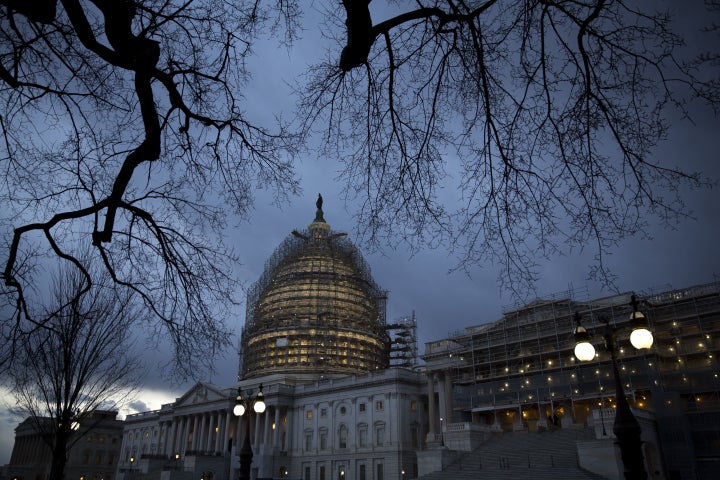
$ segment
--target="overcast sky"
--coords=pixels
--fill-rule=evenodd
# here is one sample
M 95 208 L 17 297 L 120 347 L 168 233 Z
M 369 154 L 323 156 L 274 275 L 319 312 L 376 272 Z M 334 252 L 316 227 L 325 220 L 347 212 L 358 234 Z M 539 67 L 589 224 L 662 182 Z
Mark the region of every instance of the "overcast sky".
M 488 265 L 471 269 L 469 274 L 447 272 L 457 262 L 442 249 L 422 251 L 412 257 L 408 252 L 388 250 L 366 256 L 377 284 L 389 291 L 387 318 L 391 320 L 416 312 L 421 353 L 424 342 L 440 339 L 465 327 L 497 320 L 504 311 L 516 305 L 517 300 L 498 287 L 496 266 Z M 720 239 L 719 205 L 720 189 L 714 188 L 701 191 L 688 191 L 685 198 L 695 217 L 679 224 L 675 230 L 650 228 L 651 240 L 632 239 L 621 244 L 606 261 L 618 278 L 618 291 L 659 291 L 720 280 L 720 256 L 717 244 Z M 248 286 L 261 275 L 264 263 L 281 241 L 294 229 L 305 228 L 314 218 L 317 193 L 323 194 L 325 218 L 334 230 L 352 233 L 356 227 L 352 222 L 353 205 L 342 204 L 343 186 L 335 182 L 338 166 L 333 159 L 317 158 L 309 153 L 298 166 L 303 194 L 283 209 L 274 208 L 267 192 L 258 192 L 254 209 L 249 220 L 227 231 L 241 261 L 236 270 L 240 279 Z M 314 43 L 322 41 L 315 32 L 309 31 L 291 54 L 270 44 L 260 45 L 257 49 L 263 68 L 255 69 L 246 109 L 259 119 L 271 120 L 270 114 L 283 110 L 289 115 L 293 104 L 285 84 L 316 59 L 309 54 L 322 50 Z M 720 179 L 719 143 L 720 121 L 708 110 L 697 107 L 693 121 L 675 119 L 670 137 L 655 152 L 656 158 L 668 165 L 680 165 L 690 171 L 701 171 L 715 180 Z M 541 297 L 570 290 L 575 298 L 581 300 L 614 293 L 586 279 L 595 251 L 571 252 L 541 264 L 536 294 Z M 138 409 L 154 409 L 182 394 L 193 382 L 177 385 L 150 373 L 134 407 Z M 234 386 L 237 375 L 237 356 L 232 348 L 217 363 L 217 373 L 200 379 L 222 386 Z M 12 445 L 12 430 L 17 422 L 9 416 L 6 405 L 0 405 L 0 465 L 8 462 Z M 227 323 L 236 332 L 235 345 L 244 320 L 244 304 Z

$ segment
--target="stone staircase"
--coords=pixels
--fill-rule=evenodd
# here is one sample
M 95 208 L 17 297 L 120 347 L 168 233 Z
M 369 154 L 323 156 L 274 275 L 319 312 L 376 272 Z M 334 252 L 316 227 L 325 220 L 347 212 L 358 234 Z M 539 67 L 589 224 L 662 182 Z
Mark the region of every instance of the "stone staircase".
M 562 429 L 538 433 L 532 432 L 519 432 L 507 433 L 493 437 L 474 451 L 463 454 L 460 458 L 446 467 L 443 471 L 433 472 L 422 477 L 421 480 L 474 480 L 478 479 L 487 480 L 524 479 L 541 480 L 603 480 L 603 477 L 581 469 L 578 465 L 575 441 L 592 438 L 592 430 Z

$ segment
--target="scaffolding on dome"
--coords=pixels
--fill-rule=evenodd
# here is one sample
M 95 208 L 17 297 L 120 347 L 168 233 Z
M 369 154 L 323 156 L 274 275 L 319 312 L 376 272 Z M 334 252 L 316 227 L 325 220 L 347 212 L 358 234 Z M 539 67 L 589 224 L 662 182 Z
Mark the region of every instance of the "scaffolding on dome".
M 344 233 L 332 232 L 326 222 L 312 223 L 307 231 L 294 231 L 277 248 L 267 261 L 262 275 L 248 291 L 246 309 L 246 322 L 242 332 L 243 378 L 277 372 L 291 372 L 334 374 L 359 373 L 388 367 L 389 342 L 385 328 L 387 292 L 381 289 L 372 279 L 369 266 L 361 254 Z

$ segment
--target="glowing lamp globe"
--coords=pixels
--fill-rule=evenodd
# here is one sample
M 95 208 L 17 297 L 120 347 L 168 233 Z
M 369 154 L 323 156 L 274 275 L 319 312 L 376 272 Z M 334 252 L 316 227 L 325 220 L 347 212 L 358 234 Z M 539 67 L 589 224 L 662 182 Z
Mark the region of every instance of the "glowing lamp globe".
M 630 336 L 630 341 L 633 346 L 637 349 L 648 349 L 652 346 L 654 339 L 653 335 L 646 327 L 640 327 L 633 330 Z
M 592 361 L 595 357 L 595 349 L 593 345 L 588 341 L 583 341 L 577 343 L 574 350 L 575 355 L 578 360 L 583 361 Z
M 234 407 L 233 412 L 235 416 L 243 416 L 246 410 L 244 405 L 242 404 L 236 404 Z

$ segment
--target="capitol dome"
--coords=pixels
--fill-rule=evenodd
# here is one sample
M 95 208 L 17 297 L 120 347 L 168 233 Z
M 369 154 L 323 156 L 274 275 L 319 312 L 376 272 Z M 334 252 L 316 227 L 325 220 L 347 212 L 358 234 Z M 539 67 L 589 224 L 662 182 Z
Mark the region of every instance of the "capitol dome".
M 275 373 L 291 373 L 329 375 L 360 373 L 387 367 L 389 362 L 388 341 L 385 325 L 385 306 L 387 295 L 371 278 L 369 267 L 359 251 L 348 239 L 345 233 L 333 232 L 323 218 L 322 197 L 318 197 L 316 218 L 303 232 L 293 231 L 276 250 L 266 263 L 264 273 L 248 292 L 246 319 L 241 342 L 241 374 L 244 379 Z

